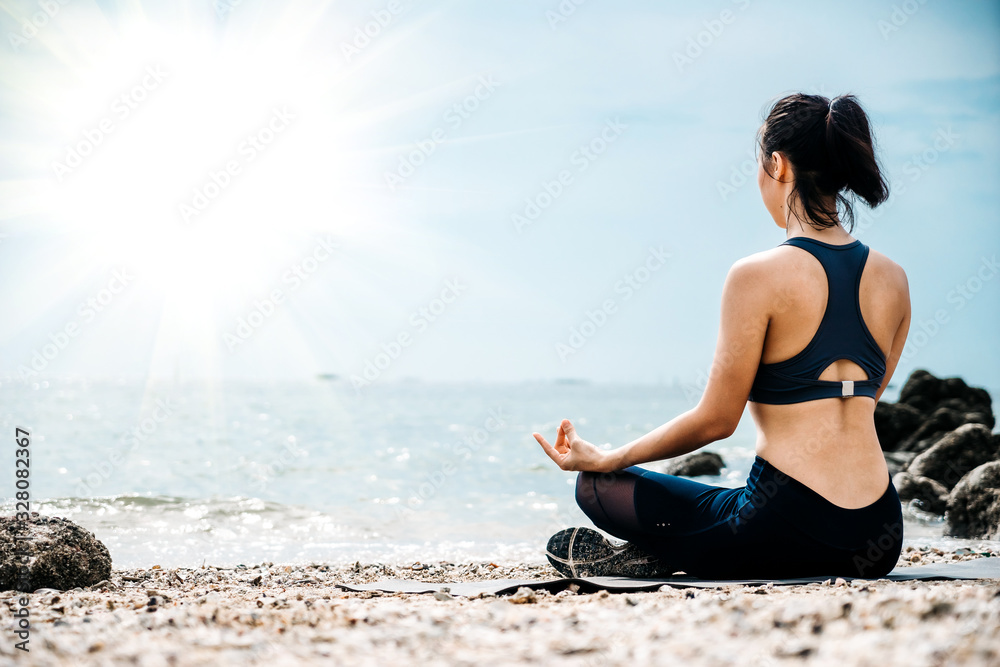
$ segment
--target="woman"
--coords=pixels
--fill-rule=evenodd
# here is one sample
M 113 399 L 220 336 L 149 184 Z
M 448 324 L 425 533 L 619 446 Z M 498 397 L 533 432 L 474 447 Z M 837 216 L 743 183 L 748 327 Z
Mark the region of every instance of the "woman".
M 874 408 L 895 370 L 909 329 L 910 307 L 906 274 L 897 264 L 852 237 L 853 211 L 845 190 L 874 207 L 888 199 L 888 189 L 877 164 L 867 116 L 855 98 L 793 94 L 775 102 L 758 134 L 759 160 L 758 184 L 765 207 L 787 238 L 781 245 L 735 262 L 723 287 L 720 331 L 709 380 L 698 406 L 617 450 L 603 450 L 582 439 L 568 420 L 561 422 L 554 445 L 533 433 L 545 452 L 564 470 L 578 471 L 576 501 L 597 527 L 628 542 L 615 546 L 591 528 L 570 528 L 553 535 L 548 544 L 549 562 L 567 576 L 655 576 L 679 571 L 705 578 L 775 578 L 834 575 L 877 578 L 893 569 L 901 551 L 903 531 L 901 508 L 874 429 Z M 728 489 L 639 468 L 637 464 L 679 456 L 733 434 L 747 402 L 757 429 L 756 456 L 744 488 Z

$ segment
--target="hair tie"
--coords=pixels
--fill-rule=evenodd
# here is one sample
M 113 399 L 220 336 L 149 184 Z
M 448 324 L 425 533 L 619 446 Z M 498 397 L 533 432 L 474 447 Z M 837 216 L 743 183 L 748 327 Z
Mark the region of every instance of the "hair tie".
M 830 100 L 830 102 L 828 110 L 828 114 L 833 112 L 833 106 L 835 102 L 838 98 L 835 97 Z

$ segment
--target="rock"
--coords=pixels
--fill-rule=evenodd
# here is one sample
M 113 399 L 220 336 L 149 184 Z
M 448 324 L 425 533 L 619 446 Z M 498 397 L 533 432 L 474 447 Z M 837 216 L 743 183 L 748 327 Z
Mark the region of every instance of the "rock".
M 665 472 L 672 475 L 691 477 L 707 475 L 719 475 L 724 465 L 723 459 L 718 454 L 711 452 L 699 452 L 674 460 L 666 467 Z
M 33 512 L 25 522 L 18 521 L 12 516 L 0 516 L 0 590 L 17 590 L 29 592 L 42 588 L 62 590 L 92 586 L 110 578 L 112 562 L 109 551 L 93 534 L 67 519 L 43 516 Z M 27 553 L 27 563 L 23 565 L 21 552 Z M 26 535 L 32 540 L 15 539 Z
M 433 591 L 433 596 L 436 600 L 441 601 L 450 601 L 456 598 L 450 594 L 450 588 L 444 587 L 439 590 Z
M 89 587 L 91 591 L 105 589 L 109 591 L 115 591 L 119 589 L 117 585 L 107 580 L 103 580 Z
M 998 454 L 992 434 L 983 424 L 966 424 L 954 430 L 929 449 L 916 457 L 905 470 L 912 475 L 926 477 L 939 482 L 950 490 L 970 471 L 980 465 L 997 458 Z
M 883 451 L 905 451 L 921 453 L 929 449 L 950 432 L 967 423 L 981 423 L 991 430 L 995 425 L 991 397 L 986 390 L 969 386 L 959 378 L 938 378 L 924 370 L 916 370 L 910 375 L 900 393 L 898 403 L 877 403 L 875 411 L 875 426 Z
M 938 515 L 944 514 L 946 509 L 949 496 L 949 491 L 943 484 L 931 479 L 914 475 L 908 472 L 900 472 L 893 476 L 893 483 L 901 501 L 916 500 L 920 509 Z
M 1000 461 L 991 461 L 975 468 L 958 483 L 949 496 L 946 514 L 946 534 L 954 537 L 993 539 L 1000 538 Z
M 934 445 L 948 433 L 965 424 L 977 423 L 992 427 L 985 415 L 980 412 L 962 412 L 946 407 L 940 407 L 933 412 L 914 432 L 902 440 L 898 445 L 898 451 L 910 451 L 921 453 Z
M 890 476 L 894 476 L 898 473 L 904 470 L 915 457 L 917 453 L 911 452 L 894 452 L 884 451 L 883 453 Z
M 537 597 L 535 591 L 528 587 L 519 587 L 515 593 L 510 598 L 510 602 L 514 604 L 531 604 L 537 602 Z
M 912 406 L 904 403 L 889 403 L 880 401 L 876 405 L 874 416 L 875 426 L 880 445 L 884 451 L 895 451 L 902 440 L 914 432 L 920 425 L 923 419 L 922 413 Z
M 925 413 L 930 412 L 946 401 L 953 410 L 959 405 L 965 405 L 965 412 L 980 412 L 990 416 L 986 426 L 993 428 L 991 397 L 985 389 L 970 387 L 960 378 L 937 378 L 925 370 L 915 370 L 910 375 L 900 392 L 899 402 L 907 404 Z

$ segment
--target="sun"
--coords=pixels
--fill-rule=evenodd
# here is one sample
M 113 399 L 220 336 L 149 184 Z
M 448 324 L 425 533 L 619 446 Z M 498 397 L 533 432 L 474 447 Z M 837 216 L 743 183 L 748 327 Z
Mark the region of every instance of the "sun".
M 393 31 L 347 61 L 327 35 L 348 33 L 358 18 L 342 16 L 325 0 L 295 0 L 281 5 L 244 2 L 190 6 L 129 3 L 107 13 L 91 3 L 68 4 L 15 55 L 0 54 L 0 94 L 4 95 L 7 132 L 0 146 L 11 158 L 0 181 L 0 216 L 6 237 L 57 239 L 58 253 L 45 259 L 59 269 L 33 287 L 36 318 L 61 317 L 67 303 L 86 296 L 80 286 L 98 284 L 119 270 L 135 276 L 120 323 L 138 350 L 157 322 L 149 367 L 170 367 L 172 357 L 199 359 L 188 366 L 209 368 L 226 352 L 224 337 L 258 300 L 285 285 L 288 272 L 334 243 L 350 249 L 349 261 L 324 264 L 324 271 L 338 278 L 335 298 L 324 304 L 324 319 L 336 319 L 350 343 L 342 346 L 299 328 L 317 326 L 290 306 L 277 329 L 286 349 L 310 335 L 325 351 L 369 344 L 365 312 L 398 305 L 386 274 L 436 277 L 441 265 L 433 253 L 450 251 L 435 231 L 415 222 L 421 205 L 404 192 L 389 192 L 383 178 L 387 165 L 414 146 L 400 143 L 396 120 L 442 107 L 469 84 L 465 77 L 395 97 L 379 82 L 396 79 L 414 58 L 399 45 L 417 39 L 424 22 L 393 26 Z M 35 9 L 27 0 L 4 8 L 18 24 Z
M 380 224 L 358 194 L 343 138 L 356 128 L 357 117 L 338 124 L 337 100 L 355 95 L 346 81 L 331 90 L 329 67 L 277 35 L 251 43 L 181 26 L 158 27 L 137 17 L 113 30 L 96 22 L 91 29 L 103 33 L 99 48 L 92 39 L 86 56 L 68 66 L 54 57 L 47 68 L 34 67 L 30 101 L 39 130 L 55 134 L 31 145 L 25 162 L 46 168 L 44 177 L 19 183 L 23 205 L 42 226 L 49 224 L 64 237 L 74 239 L 74 255 L 67 263 L 100 267 L 127 267 L 163 307 L 159 339 L 198 339 L 197 346 L 218 346 L 219 336 L 210 324 L 220 305 L 244 302 L 267 290 L 285 266 L 318 236 L 344 238 L 374 231 Z

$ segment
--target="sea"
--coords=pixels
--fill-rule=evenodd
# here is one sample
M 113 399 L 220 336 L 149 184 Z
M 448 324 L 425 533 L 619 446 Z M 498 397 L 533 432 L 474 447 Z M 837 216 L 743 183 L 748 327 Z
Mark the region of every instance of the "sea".
M 572 419 L 581 437 L 597 444 L 623 445 L 696 405 L 699 390 L 688 386 L 599 384 L 575 380 L 497 384 L 394 381 L 355 387 L 347 379 L 325 376 L 292 382 L 50 379 L 26 383 L 16 380 L 0 382 L 1 513 L 14 512 L 16 427 L 30 432 L 30 508 L 42 514 L 66 517 L 89 529 L 108 546 L 116 568 L 286 563 L 543 562 L 547 537 L 565 526 L 590 524 L 573 500 L 575 473 L 561 471 L 549 460 L 530 433 L 539 431 L 551 440 L 561 419 Z M 719 453 L 726 464 L 720 475 L 698 480 L 725 487 L 743 486 L 754 457 L 755 429 L 747 413 L 733 436 L 704 448 Z M 906 505 L 905 544 L 945 548 L 998 546 L 998 542 L 944 538 L 944 521 Z

